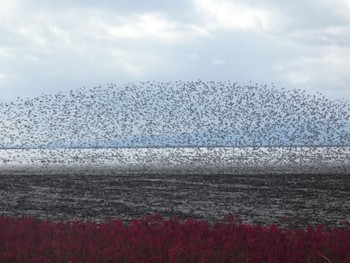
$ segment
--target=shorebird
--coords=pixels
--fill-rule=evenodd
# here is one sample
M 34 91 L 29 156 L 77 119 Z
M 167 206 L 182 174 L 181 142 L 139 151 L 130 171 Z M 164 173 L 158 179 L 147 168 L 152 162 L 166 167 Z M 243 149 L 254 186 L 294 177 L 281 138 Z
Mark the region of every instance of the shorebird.
M 350 109 L 349 102 L 345 100 L 330 100 L 319 94 L 309 95 L 303 90 L 278 89 L 274 85 L 242 84 L 228 81 L 220 82 L 196 80 L 198 81 L 150 82 L 130 83 L 120 86 L 112 83 L 105 87 L 83 88 L 55 94 L 44 94 L 33 99 L 21 98 L 9 103 L 0 103 L 0 144 L 2 148 L 35 148 L 106 147 L 163 146 L 221 146 L 236 147 L 287 146 L 291 147 L 302 146 L 350 146 Z

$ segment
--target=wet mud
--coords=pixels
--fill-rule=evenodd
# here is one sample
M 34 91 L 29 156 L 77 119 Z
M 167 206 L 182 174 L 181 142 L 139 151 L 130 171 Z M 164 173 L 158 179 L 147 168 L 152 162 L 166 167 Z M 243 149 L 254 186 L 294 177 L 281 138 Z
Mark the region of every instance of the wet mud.
M 205 219 L 214 222 L 223 218 L 225 214 L 232 213 L 241 217 L 245 223 L 268 225 L 272 223 L 288 227 L 304 227 L 309 224 L 315 225 L 321 223 L 331 226 L 339 226 L 345 221 L 350 219 L 350 174 L 344 174 L 223 174 L 119 174 L 110 169 L 101 168 L 93 170 L 57 170 L 53 171 L 42 169 L 21 171 L 9 170 L 0 172 L 0 213 L 4 215 L 17 216 L 28 215 L 43 219 L 58 220 L 70 220 L 74 219 L 93 220 L 98 222 L 118 217 L 126 221 L 145 215 L 159 212 L 166 216 L 174 216 L 182 218 L 192 217 Z

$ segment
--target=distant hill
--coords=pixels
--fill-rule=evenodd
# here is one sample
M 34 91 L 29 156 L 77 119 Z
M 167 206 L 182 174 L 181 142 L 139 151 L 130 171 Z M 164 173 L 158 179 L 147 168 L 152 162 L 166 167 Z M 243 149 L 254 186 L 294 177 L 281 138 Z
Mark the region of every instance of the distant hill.
M 295 141 L 291 143 L 286 137 L 284 141 L 282 137 L 278 144 L 273 139 L 274 137 L 267 138 L 270 140 L 258 141 L 254 141 L 254 139 L 244 135 L 238 136 L 235 131 L 223 131 L 217 130 L 212 132 L 206 131 L 198 131 L 190 133 L 171 134 L 149 135 L 134 135 L 127 137 L 118 139 L 101 141 L 96 141 L 60 144 L 60 143 L 50 145 L 49 147 L 56 148 L 126 148 L 159 147 L 247 147 L 251 146 L 260 147 L 291 146 L 337 146 L 341 145 L 336 141 L 327 142 L 314 140 L 308 144 Z M 350 146 L 350 145 L 341 144 L 344 146 Z

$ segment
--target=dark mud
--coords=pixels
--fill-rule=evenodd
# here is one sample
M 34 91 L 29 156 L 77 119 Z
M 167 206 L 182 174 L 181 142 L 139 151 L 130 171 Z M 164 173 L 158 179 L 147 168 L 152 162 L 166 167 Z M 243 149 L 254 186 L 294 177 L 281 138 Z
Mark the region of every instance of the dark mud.
M 0 210 L 2 215 L 18 216 L 23 215 L 31 215 L 42 219 L 59 220 L 79 219 L 101 221 L 117 217 L 127 220 L 149 214 L 160 212 L 165 216 L 190 217 L 202 218 L 212 221 L 221 220 L 226 213 L 232 213 L 240 216 L 244 222 L 267 225 L 273 223 L 290 227 L 303 227 L 309 224 L 323 223 L 332 226 L 340 226 L 343 221 L 350 220 L 350 175 L 344 174 L 262 174 L 236 175 L 223 174 L 207 175 L 153 174 L 135 174 L 121 175 L 110 170 L 101 168 L 94 170 L 57 171 L 42 170 L 22 172 L 10 171 L 0 171 Z

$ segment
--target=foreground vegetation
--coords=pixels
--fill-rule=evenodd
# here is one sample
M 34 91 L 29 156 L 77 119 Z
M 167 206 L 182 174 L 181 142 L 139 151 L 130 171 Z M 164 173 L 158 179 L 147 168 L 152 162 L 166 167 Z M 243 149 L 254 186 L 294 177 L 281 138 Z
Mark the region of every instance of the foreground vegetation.
M 206 221 L 190 219 L 184 220 L 170 218 L 165 220 L 160 214 L 156 214 L 132 221 L 127 224 L 118 219 L 99 224 L 94 222 L 73 221 L 69 222 L 59 222 L 43 221 L 29 217 L 14 218 L 10 217 L 0 217 L 0 262 L 30 262 L 34 263 L 57 262 L 222 262 L 350 262 L 350 224 L 345 224 L 344 228 L 330 228 L 325 226 L 309 227 L 305 229 L 284 229 L 274 225 L 267 227 L 256 225 L 243 224 L 239 218 L 230 214 L 221 221 L 215 224 L 211 224 Z

